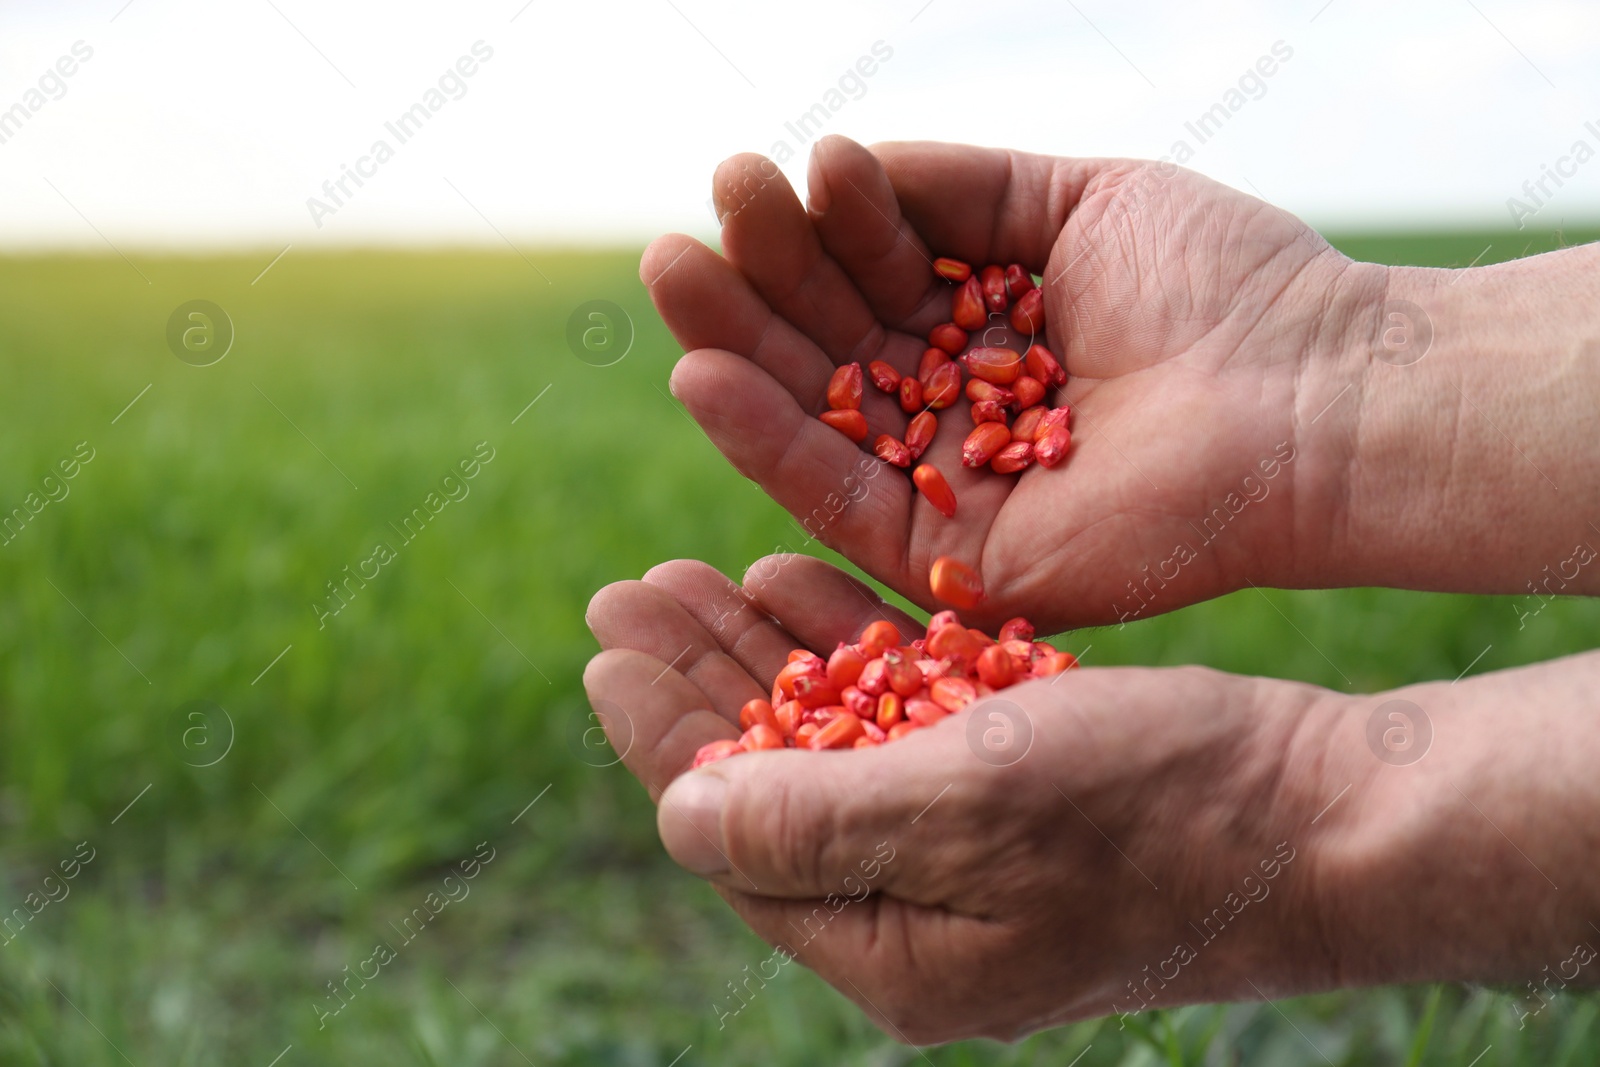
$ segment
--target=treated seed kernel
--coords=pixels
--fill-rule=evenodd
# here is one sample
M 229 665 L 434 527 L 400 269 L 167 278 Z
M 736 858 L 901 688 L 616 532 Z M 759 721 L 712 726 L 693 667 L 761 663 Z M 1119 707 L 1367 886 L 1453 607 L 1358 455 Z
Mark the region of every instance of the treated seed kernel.
M 982 682 L 994 689 L 1002 689 L 1012 684 L 1015 679 L 1016 667 L 1012 657 L 1000 644 L 985 648 L 979 655 L 976 662 L 976 673 Z
M 906 713 L 907 721 L 918 726 L 932 726 L 950 713 L 944 708 L 930 700 L 922 699 L 914 699 L 907 702 L 906 707 Z
M 794 700 L 801 704 L 803 708 L 817 709 L 837 704 L 839 700 L 839 690 L 828 682 L 826 677 L 803 676 L 796 679 L 794 683 Z
M 947 280 L 959 283 L 963 282 L 972 275 L 972 269 L 970 265 L 962 261 L 947 257 L 938 257 L 933 262 L 933 269 L 937 275 Z
M 1013 441 L 1025 441 L 1033 444 L 1041 420 L 1048 414 L 1048 409 L 1041 406 L 1028 407 L 1018 415 L 1011 427 Z
M 854 362 L 837 367 L 831 376 L 827 390 L 827 398 L 830 408 L 836 410 L 859 409 L 863 393 L 863 372 L 860 364 Z
M 1017 395 L 1011 390 L 979 378 L 972 378 L 967 381 L 964 390 L 967 399 L 975 403 L 987 400 L 996 402 L 1005 407 L 1017 401 Z
M 952 406 L 961 395 L 961 367 L 953 362 L 948 362 L 933 371 L 923 389 L 923 401 L 930 409 L 941 410 Z
M 841 702 L 846 709 L 859 717 L 869 717 L 875 713 L 877 702 L 874 698 L 852 684 L 841 691 Z
M 925 384 L 930 375 L 938 368 L 951 362 L 951 357 L 942 349 L 934 347 L 925 349 L 920 359 L 916 378 Z
M 898 392 L 898 397 L 901 409 L 908 414 L 922 410 L 924 398 L 924 388 L 922 383 L 919 379 L 907 376 L 900 381 Z
M 810 747 L 809 743 L 821 729 L 815 722 L 803 723 L 795 732 L 794 737 L 796 743 L 795 747 Z
M 893 393 L 898 389 L 901 376 L 894 367 L 884 361 L 873 361 L 868 364 L 867 374 L 879 390 L 886 393 Z
M 1061 408 L 1053 411 L 1041 422 L 1034 443 L 1035 456 L 1041 466 L 1048 468 L 1054 467 L 1064 460 L 1070 448 L 1071 440 L 1068 425 L 1067 409 Z
M 971 468 L 980 467 L 989 462 L 999 450 L 1009 444 L 1011 439 L 1010 432 L 1003 422 L 985 422 L 974 427 L 964 442 L 962 448 L 962 465 Z
M 905 709 L 904 698 L 897 693 L 891 691 L 885 693 L 878 698 L 875 714 L 875 724 L 881 729 L 888 731 L 904 719 Z
M 941 601 L 966 610 L 975 607 L 985 598 L 982 583 L 976 571 L 952 557 L 944 556 L 935 560 L 930 572 L 930 586 L 932 594 Z
M 968 342 L 968 333 L 951 321 L 935 326 L 930 332 L 928 339 L 930 345 L 940 349 L 950 356 L 958 355 L 965 349 Z
M 855 684 L 865 667 L 867 660 L 859 651 L 842 643 L 830 657 L 827 663 L 826 674 L 828 682 L 840 691 Z
M 870 735 L 864 735 L 858 738 L 850 747 L 854 749 L 865 749 L 878 746 L 881 742 Z M 863 721 L 864 728 L 867 724 Z
M 1045 317 L 1042 290 L 1034 289 L 1022 296 L 1012 309 L 1010 319 L 1011 325 L 1018 333 L 1031 336 L 1036 336 L 1042 333 L 1045 325 Z
M 900 647 L 903 639 L 899 629 L 891 622 L 886 619 L 878 619 L 869 624 L 863 631 L 858 643 L 860 651 L 871 660 L 882 657 L 889 649 Z
M 881 658 L 875 658 L 869 661 L 857 683 L 857 687 L 869 695 L 878 696 L 889 690 L 889 682 L 886 668 Z
M 978 655 L 982 647 L 959 622 L 953 622 L 931 630 L 926 646 L 928 654 L 937 658 L 965 662 Z
M 1044 345 L 1036 343 L 1030 346 L 1024 357 L 1027 373 L 1048 387 L 1065 384 L 1068 376 L 1057 359 Z
M 1006 423 L 1008 415 L 1007 409 L 997 401 L 989 400 L 983 400 L 972 404 L 969 414 L 975 425 L 986 423 Z
M 976 698 L 977 694 L 972 682 L 965 679 L 946 677 L 938 680 L 929 687 L 931 700 L 951 713 L 959 711 Z
M 723 739 L 705 744 L 697 751 L 690 769 L 697 769 L 711 763 L 747 751 L 739 740 Z
M 919 728 L 916 724 L 908 721 L 903 721 L 896 724 L 888 730 L 888 741 L 897 741 L 914 732 Z
M 813 656 L 808 659 L 801 659 L 788 663 L 779 671 L 773 686 L 781 695 L 783 699 L 793 699 L 797 680 L 804 677 L 817 681 L 825 681 L 825 664 L 817 657 Z
M 886 731 L 876 725 L 872 718 L 863 718 L 861 722 L 865 737 L 875 743 L 881 743 L 887 740 Z M 858 739 L 856 747 L 863 747 Z
M 1002 625 L 998 635 L 999 641 L 1003 644 L 1009 641 L 1019 641 L 1031 644 L 1035 636 L 1035 629 L 1032 623 L 1025 618 L 1019 616 L 1011 619 Z
M 756 698 L 747 702 L 741 709 L 739 719 L 739 724 L 742 730 L 748 730 L 752 727 L 759 724 L 768 726 L 776 730 L 778 726 L 774 708 L 770 701 L 760 698 Z
M 957 508 L 956 497 L 941 472 L 934 466 L 925 463 L 918 466 L 913 472 L 913 480 L 919 492 L 942 514 L 948 518 L 954 518 Z
M 859 410 L 850 409 L 824 411 L 818 416 L 821 421 L 840 432 L 855 443 L 859 443 L 865 439 L 869 431 L 867 421 Z
M 774 727 L 759 723 L 746 730 L 740 739 L 740 743 L 745 750 L 752 751 L 778 749 L 785 747 L 783 737 Z
M 1014 441 L 998 451 L 990 462 L 990 469 L 1000 474 L 1017 473 L 1032 465 L 1035 460 L 1034 445 L 1027 442 Z
M 1046 386 L 1037 379 L 1029 375 L 1024 375 L 1018 377 L 1011 387 L 1017 404 L 1023 409 L 1027 409 L 1039 404 L 1046 394 Z
M 1023 358 L 1011 349 L 983 347 L 974 349 L 962 356 L 960 361 L 974 377 L 999 385 L 1008 385 L 1016 380 L 1023 372 Z
M 911 462 L 910 452 L 906 445 L 890 435 L 882 434 L 876 440 L 873 447 L 874 454 L 880 459 L 895 466 L 903 468 L 909 466 Z
M 987 322 L 987 312 L 980 283 L 976 277 L 970 277 L 955 290 L 952 299 L 952 308 L 951 319 L 959 327 L 970 332 L 984 327 Z
M 907 429 L 904 442 L 911 454 L 913 460 L 918 459 L 931 443 L 937 428 L 937 416 L 931 411 L 921 411 L 911 419 Z
M 1014 263 L 1005 267 L 1004 276 L 1006 291 L 1009 297 L 1014 301 L 1019 299 L 1028 292 L 1036 288 L 1035 284 L 1030 273 L 1019 264 Z
M 774 713 L 777 720 L 780 732 L 787 737 L 794 737 L 798 729 L 804 722 L 804 710 L 798 702 L 790 700 L 777 706 Z
M 1033 668 L 1034 675 L 1038 677 L 1049 677 L 1078 667 L 1078 662 L 1072 654 L 1063 652 L 1056 652 L 1041 659 Z
M 850 747 L 859 738 L 866 736 L 862 727 L 862 720 L 855 716 L 846 714 L 834 719 L 823 726 L 809 739 L 807 746 L 813 750 Z
M 910 697 L 921 691 L 923 684 L 921 671 L 898 650 L 890 650 L 884 658 L 891 688 L 895 692 L 904 697 Z
M 786 664 L 790 664 L 800 662 L 810 662 L 819 664 L 823 664 L 821 658 L 809 650 L 801 648 L 791 651 L 787 657 Z
M 991 312 L 998 313 L 1005 311 L 1009 303 L 1005 278 L 1005 269 L 997 264 L 983 267 L 979 276 L 980 286 L 986 308 Z

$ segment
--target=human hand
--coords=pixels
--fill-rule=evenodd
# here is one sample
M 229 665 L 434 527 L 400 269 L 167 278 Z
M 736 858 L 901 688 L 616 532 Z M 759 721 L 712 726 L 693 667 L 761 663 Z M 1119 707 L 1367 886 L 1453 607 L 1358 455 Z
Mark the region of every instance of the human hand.
M 883 617 L 912 634 L 920 627 L 845 574 L 809 556 L 781 556 L 757 562 L 743 590 L 703 564 L 679 560 L 597 593 L 587 617 L 603 647 L 584 677 L 591 699 L 627 766 L 659 801 L 662 840 L 676 860 L 708 879 L 758 934 L 819 973 L 899 1040 L 922 1044 L 981 1034 L 1006 1039 L 1074 1018 L 1192 1002 L 1324 988 L 1334 975 L 1316 908 L 1315 864 L 1307 852 L 1312 819 L 1338 792 L 1298 754 L 1294 739 L 1332 695 L 1304 685 L 1239 678 L 1204 670 L 1079 670 L 1016 687 L 895 743 L 849 752 L 776 751 L 738 755 L 681 778 L 701 744 L 738 735 L 737 710 L 766 689 L 794 646 L 827 650 Z M 1180 941 L 1193 945 L 1191 959 L 1173 961 Z
M 1047 631 L 1162 612 L 1250 584 L 1315 585 L 1337 530 L 1350 414 L 1340 409 L 1321 420 L 1317 410 L 1352 371 L 1351 339 L 1377 324 L 1387 271 L 1347 259 L 1282 211 L 1189 172 L 1131 161 L 1061 159 L 943 144 L 886 144 L 871 150 L 834 135 L 819 142 L 810 161 L 808 212 L 769 160 L 734 156 L 715 175 L 726 259 L 681 234 L 661 238 L 646 252 L 640 271 L 660 312 L 687 352 L 673 373 L 672 389 L 724 454 L 826 543 L 905 596 L 933 610 L 927 577 L 932 559 L 949 554 L 979 567 L 989 595 L 972 620 L 988 626 L 1022 613 Z M 959 466 L 959 447 L 970 426 L 966 399 L 940 414 L 941 430 L 924 459 L 942 469 L 960 501 L 954 521 L 942 516 L 864 449 L 878 432 L 902 437 L 908 416 L 869 385 L 863 406 L 872 432 L 862 447 L 816 420 L 834 366 L 877 359 L 914 373 L 931 327 L 950 318 L 950 289 L 930 269 L 934 255 L 1021 265 L 1043 277 L 1049 345 L 1071 375 L 1063 395 L 1074 411 L 1074 451 L 1062 466 L 1004 477 Z

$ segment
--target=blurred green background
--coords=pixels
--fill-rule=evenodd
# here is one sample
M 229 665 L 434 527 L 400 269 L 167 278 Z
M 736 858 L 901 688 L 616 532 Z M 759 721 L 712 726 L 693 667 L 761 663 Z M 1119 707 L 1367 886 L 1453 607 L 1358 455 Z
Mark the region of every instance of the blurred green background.
M 62 860 L 95 857 L 0 948 L 0 1063 L 97 1065 L 440 1064 L 1021 1064 L 1248 1063 L 1574 1064 L 1600 1061 L 1596 999 L 1565 997 L 1519 1032 L 1512 997 L 1481 988 L 1387 990 L 1143 1016 L 1144 1033 L 1090 1022 L 1010 1046 L 977 1041 L 921 1053 L 891 1043 L 813 976 L 792 967 L 723 1029 L 716 1022 L 728 981 L 769 955 L 707 889 L 665 860 L 643 790 L 583 741 L 590 721 L 579 674 L 594 649 L 582 616 L 592 591 L 672 557 L 697 556 L 734 575 L 777 546 L 808 550 L 785 514 L 725 465 L 665 389 L 677 350 L 636 281 L 637 252 L 288 254 L 261 276 L 271 254 L 210 259 L 0 258 L 0 511 L 18 506 L 83 441 L 95 456 L 0 552 L 0 760 L 0 915 L 24 904 Z M 1481 672 L 1586 649 L 1600 630 L 1600 602 L 1556 602 L 1521 630 L 1510 600 L 1358 590 L 1329 593 L 1247 592 L 1125 628 L 1068 635 L 1065 648 L 1095 647 L 1090 663 L 1201 664 L 1343 686 L 1332 660 L 1360 690 Z M 427 495 L 482 441 L 494 459 L 324 627 L 311 606 Z M 1505 260 L 1597 234 L 1349 238 L 1335 243 L 1362 259 L 1446 266 Z M 449 905 L 332 1018 L 328 983 L 343 979 L 463 859 L 491 854 L 464 899 Z M 175 359 L 165 340 L 169 314 L 196 297 L 226 308 L 238 336 L 222 362 L 199 368 Z M 569 316 L 591 299 L 623 308 L 638 332 L 626 357 L 607 367 L 578 360 L 565 339 Z

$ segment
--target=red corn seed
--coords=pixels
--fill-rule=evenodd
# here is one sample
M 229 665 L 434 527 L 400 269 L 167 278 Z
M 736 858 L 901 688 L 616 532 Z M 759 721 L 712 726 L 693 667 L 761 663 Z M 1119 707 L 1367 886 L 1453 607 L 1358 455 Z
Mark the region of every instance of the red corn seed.
M 876 439 L 873 448 L 874 454 L 883 461 L 892 465 L 903 468 L 908 467 L 911 462 L 911 456 L 909 450 L 904 443 L 889 435 L 883 434 Z
M 1024 294 L 1012 309 L 1010 319 L 1011 325 L 1018 333 L 1031 336 L 1036 336 L 1042 333 L 1045 325 L 1045 316 L 1042 291 L 1036 288 Z
M 865 737 L 857 741 L 855 747 L 864 747 L 862 741 L 867 740 L 874 744 L 884 743 L 887 739 L 887 732 L 876 725 L 872 718 L 863 718 L 861 722 Z
M 935 347 L 926 349 L 920 358 L 917 379 L 925 384 L 932 373 L 940 367 L 950 363 L 951 359 L 950 355 L 940 348 Z
M 780 749 L 785 747 L 784 739 L 780 733 L 773 727 L 758 723 L 747 730 L 741 737 L 739 742 L 745 750 L 752 751 Z
M 983 601 L 985 595 L 979 575 L 969 566 L 951 557 L 943 556 L 935 560 L 930 571 L 930 590 L 938 600 L 962 609 L 974 608 Z
M 1053 468 L 1064 460 L 1070 448 L 1071 440 L 1065 417 L 1059 421 L 1042 423 L 1034 444 L 1035 456 L 1042 467 Z
M 878 698 L 875 714 L 875 724 L 881 729 L 888 731 L 904 719 L 905 713 L 904 699 L 897 693 L 891 691 L 885 693 Z
M 794 733 L 795 747 L 804 748 L 809 747 L 809 743 L 821 729 L 815 722 L 803 723 Z
M 1010 349 L 998 348 L 975 348 L 963 356 L 960 361 L 972 376 L 997 385 L 1009 385 L 1021 375 L 1023 368 L 1023 359 L 1018 353 Z
M 982 682 L 996 690 L 1005 688 L 1015 682 L 1016 668 L 1013 658 L 999 644 L 984 649 L 977 659 L 975 671 Z
M 865 667 L 867 658 L 854 648 L 841 644 L 829 658 L 826 668 L 826 676 L 829 683 L 835 688 L 842 691 L 856 683 Z
M 1046 394 L 1046 386 L 1037 379 L 1028 374 L 1019 377 L 1011 384 L 1011 389 L 1020 408 L 1027 409 L 1039 404 Z
M 1019 299 L 1028 292 L 1036 288 L 1035 284 L 1030 273 L 1019 264 L 1014 263 L 1007 266 L 1004 271 L 1004 278 L 1006 291 L 1009 297 L 1014 301 Z
M 1021 471 L 1032 465 L 1036 458 L 1034 445 L 1027 442 L 1014 441 L 998 451 L 990 462 L 990 466 L 993 471 L 1000 474 L 1009 474 Z
M 1064 384 L 1067 379 L 1066 372 L 1053 354 L 1043 344 L 1032 344 L 1026 352 L 1024 358 L 1027 373 L 1048 387 Z
M 1032 443 L 1035 439 L 1038 427 L 1041 421 L 1048 413 L 1048 409 L 1041 406 L 1034 406 L 1023 410 L 1014 421 L 1011 428 L 1013 441 L 1025 441 Z
M 924 390 L 922 383 L 916 378 L 906 377 L 901 379 L 898 391 L 898 397 L 901 410 L 909 414 L 923 410 Z
M 941 659 L 920 659 L 914 662 L 923 677 L 924 686 L 931 686 L 933 682 L 948 676 L 953 667 L 952 662 Z
M 901 376 L 893 366 L 880 360 L 869 362 L 867 369 L 867 375 L 879 390 L 886 393 L 893 393 L 898 389 Z
M 968 342 L 968 333 L 953 322 L 936 325 L 930 332 L 928 339 L 930 345 L 940 349 L 950 356 L 958 355 L 965 349 Z
M 859 444 L 865 439 L 869 431 L 867 421 L 860 411 L 855 409 L 826 410 L 819 415 L 819 420 L 839 431 L 852 441 Z
M 987 400 L 994 401 L 1004 406 L 1016 401 L 1016 394 L 1011 390 L 979 378 L 972 378 L 967 381 L 964 390 L 967 399 L 975 403 Z
M 863 392 L 863 373 L 860 364 L 854 362 L 837 367 L 831 376 L 827 390 L 827 398 L 830 408 L 836 410 L 859 409 Z
M 970 410 L 970 415 L 975 425 L 992 422 L 1004 424 L 1007 420 L 1008 414 L 1007 409 L 997 401 L 983 400 L 973 404 Z
M 916 731 L 919 727 L 915 724 L 908 721 L 904 721 L 894 725 L 888 732 L 888 741 L 897 741 Z
M 1014 617 L 1001 626 L 998 637 L 1001 644 L 1011 641 L 1019 641 L 1031 644 L 1035 636 L 1035 628 L 1032 623 L 1022 617 Z
M 934 614 L 929 620 L 927 627 L 927 636 L 931 638 L 935 630 L 945 626 L 954 625 L 960 625 L 959 615 L 954 611 L 947 609 Z
M 987 322 L 987 312 L 980 283 L 976 277 L 969 277 L 955 290 L 952 300 L 951 320 L 959 327 L 970 332 L 984 327 Z
M 932 442 L 937 428 L 938 418 L 932 411 L 921 411 L 912 418 L 907 428 L 904 441 L 914 460 L 918 459 Z
M 841 701 L 844 707 L 853 714 L 863 718 L 872 716 L 875 712 L 878 701 L 854 685 L 844 688 L 841 694 Z
M 748 730 L 752 727 L 759 724 L 778 729 L 778 724 L 773 706 L 767 699 L 756 698 L 747 702 L 741 709 L 739 719 L 739 724 L 742 730 Z
M 808 659 L 799 659 L 786 664 L 778 673 L 775 679 L 774 688 L 785 699 L 793 699 L 797 680 L 806 676 L 816 681 L 825 681 L 825 664 L 817 657 L 813 656 Z
M 804 722 L 804 710 L 797 702 L 790 700 L 779 705 L 775 708 L 774 715 L 777 721 L 779 731 L 786 737 L 794 737 L 798 729 Z
M 786 664 L 801 662 L 811 662 L 822 663 L 821 658 L 809 650 L 801 648 L 791 651 L 786 660 Z
M 972 682 L 965 679 L 947 677 L 938 680 L 929 687 L 931 700 L 951 713 L 959 711 L 977 697 L 976 690 Z
M 948 362 L 932 372 L 923 390 L 923 400 L 927 407 L 936 410 L 947 408 L 954 404 L 961 394 L 961 367 L 953 362 Z
M 865 749 L 878 746 L 881 742 L 870 735 L 864 735 L 857 738 L 855 742 L 850 746 L 853 749 Z M 863 722 L 863 727 L 869 724 Z
M 905 698 L 920 692 L 923 687 L 921 671 L 898 650 L 890 650 L 884 658 L 891 689 Z
M 947 280 L 958 283 L 966 281 L 972 274 L 972 269 L 970 265 L 962 261 L 947 257 L 938 257 L 933 262 L 933 269 L 937 275 Z
M 886 667 L 881 658 L 875 658 L 868 663 L 857 683 L 859 689 L 871 696 L 880 696 L 889 689 L 889 681 Z
M 1005 311 L 1009 303 L 1005 278 L 1005 269 L 997 265 L 984 266 L 979 275 L 980 286 L 985 305 L 990 312 L 998 313 Z
M 949 519 L 956 515 L 957 505 L 956 498 L 946 479 L 938 469 L 930 464 L 923 463 L 913 471 L 912 477 L 918 491 L 942 514 Z
M 697 769 L 710 763 L 742 753 L 746 750 L 739 740 L 723 739 L 708 743 L 700 748 L 696 753 L 691 769 Z
M 865 736 L 861 720 L 853 715 L 842 715 L 823 726 L 808 741 L 807 747 L 817 751 L 835 748 L 852 747 L 857 739 Z
M 962 445 L 962 465 L 971 468 L 976 468 L 988 463 L 999 450 L 1009 444 L 1011 439 L 1010 431 L 1003 422 L 986 422 L 975 426 Z
M 973 639 L 967 629 L 957 622 L 941 626 L 930 634 L 927 643 L 927 650 L 929 654 L 941 659 L 949 659 L 963 663 L 978 655 L 981 650 L 981 645 Z
M 838 704 L 840 697 L 839 690 L 823 678 L 805 676 L 795 679 L 793 699 L 804 708 L 818 709 Z
M 900 646 L 902 639 L 901 633 L 893 623 L 885 619 L 878 619 L 869 624 L 863 631 L 858 643 L 861 652 L 870 659 L 880 658 L 889 650 Z
M 1049 677 L 1079 667 L 1076 657 L 1069 653 L 1057 652 L 1042 659 L 1034 665 L 1033 674 L 1037 677 Z
M 930 700 L 920 699 L 916 699 L 906 702 L 906 713 L 907 721 L 921 727 L 932 726 L 949 714 L 944 708 Z

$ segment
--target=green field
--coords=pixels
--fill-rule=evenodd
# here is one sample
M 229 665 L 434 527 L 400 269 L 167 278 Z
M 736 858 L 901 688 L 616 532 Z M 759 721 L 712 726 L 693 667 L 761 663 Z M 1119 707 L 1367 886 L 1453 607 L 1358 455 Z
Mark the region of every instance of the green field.
M 1486 989 L 1414 988 L 1145 1015 L 1146 1034 L 1090 1022 L 1008 1046 L 978 1041 L 920 1053 L 889 1042 L 821 982 L 792 967 L 722 1030 L 714 1008 L 739 970 L 770 952 L 659 849 L 651 805 L 628 775 L 582 745 L 589 720 L 579 675 L 593 648 L 582 614 L 594 589 L 672 557 L 697 556 L 734 575 L 776 546 L 820 553 L 762 493 L 730 470 L 665 389 L 676 350 L 636 280 L 637 251 L 309 255 L 295 249 L 252 285 L 273 252 L 226 258 L 16 258 L 0 260 L 0 513 L 36 493 L 58 495 L 0 548 L 0 915 L 22 913 L 0 940 L 0 1064 L 122 1065 L 324 1065 L 705 1064 L 1068 1064 L 1203 1063 L 1468 1064 L 1556 1064 L 1600 1061 L 1599 1000 L 1567 996 L 1519 1032 L 1512 997 Z M 1132 626 L 1067 636 L 1095 664 L 1203 664 L 1360 689 L 1487 671 L 1585 649 L 1600 630 L 1600 602 L 1557 602 L 1521 630 L 1510 600 L 1359 591 L 1245 593 Z M 1444 265 L 1497 261 L 1555 246 L 1553 234 L 1342 241 L 1363 258 Z M 169 314 L 196 297 L 222 305 L 237 329 L 232 351 L 213 367 L 181 363 L 165 341 Z M 597 298 L 622 306 L 638 330 L 627 357 L 602 368 L 576 359 L 564 336 L 572 309 Z M 408 544 L 392 529 L 483 443 L 492 458 Z M 486 858 L 469 889 L 405 942 L 394 929 L 474 853 Z M 326 619 L 313 607 L 383 539 L 397 556 Z M 336 1001 L 329 992 L 385 941 L 402 946 L 371 981 Z M 70 481 L 43 481 L 83 441 L 94 456 Z M 45 876 L 93 852 L 70 883 Z

